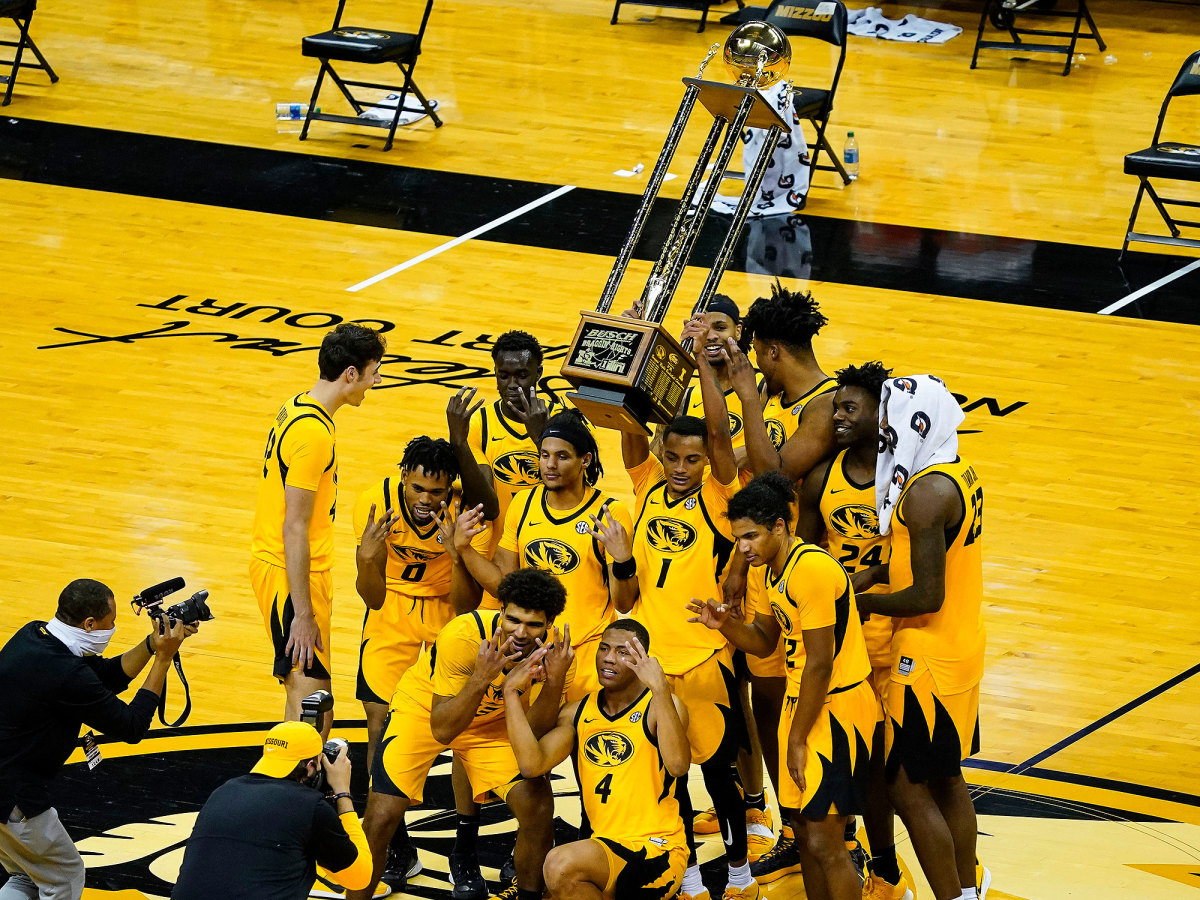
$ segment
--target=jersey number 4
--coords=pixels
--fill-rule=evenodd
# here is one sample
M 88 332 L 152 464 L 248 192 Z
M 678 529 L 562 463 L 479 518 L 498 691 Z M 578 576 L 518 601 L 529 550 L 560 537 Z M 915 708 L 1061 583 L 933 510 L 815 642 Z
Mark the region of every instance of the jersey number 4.
M 601 803 L 606 803 L 611 793 L 611 784 L 613 776 L 612 773 L 609 773 L 597 783 L 596 787 L 594 792 L 601 797 Z

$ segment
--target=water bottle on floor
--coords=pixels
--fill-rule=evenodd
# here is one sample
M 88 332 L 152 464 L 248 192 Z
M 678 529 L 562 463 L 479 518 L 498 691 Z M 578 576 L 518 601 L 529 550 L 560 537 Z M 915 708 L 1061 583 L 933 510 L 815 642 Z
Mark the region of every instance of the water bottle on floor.
M 844 167 L 848 176 L 852 180 L 856 180 L 859 175 L 859 151 L 858 144 L 853 131 L 849 131 L 847 136 L 843 152 Z
M 277 133 L 299 133 L 303 123 L 308 113 L 308 104 L 299 102 L 293 103 L 280 102 L 275 104 L 275 111 L 277 126 Z M 315 112 L 319 113 L 321 108 L 317 108 Z

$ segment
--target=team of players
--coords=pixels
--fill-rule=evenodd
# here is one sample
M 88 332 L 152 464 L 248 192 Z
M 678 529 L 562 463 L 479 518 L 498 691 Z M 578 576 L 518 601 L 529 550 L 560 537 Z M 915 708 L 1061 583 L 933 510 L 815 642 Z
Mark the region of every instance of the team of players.
M 696 830 L 722 832 L 728 863 L 727 898 L 758 897 L 760 884 L 800 871 L 810 899 L 913 896 L 895 853 L 893 810 L 901 814 L 936 900 L 977 896 L 989 877 L 975 859 L 975 816 L 959 763 L 978 748 L 978 702 L 984 640 L 981 618 L 982 489 L 974 469 L 957 455 L 958 407 L 937 378 L 893 378 L 878 362 L 844 369 L 832 380 L 820 369 L 810 345 L 825 321 L 812 297 L 777 288 L 741 318 L 734 302 L 721 296 L 684 327 L 697 348 L 698 377 L 681 416 L 650 441 L 624 433 L 621 452 L 637 498 L 633 514 L 598 486 L 603 472 L 591 427 L 542 391 L 542 350 L 534 337 L 509 331 L 492 348 L 500 399 L 486 405 L 464 388 L 448 402 L 449 440 L 418 437 L 407 446 L 398 472 L 362 494 L 355 509 L 359 593 L 366 605 L 357 692 L 368 717 L 372 782 L 363 826 L 375 856 L 374 877 L 394 884 L 418 868 L 402 822 L 440 751 L 452 749 L 459 832 L 449 864 L 457 898 L 486 895 L 475 854 L 479 802 L 491 795 L 507 802 L 518 822 L 513 879 L 501 896 L 612 897 L 708 897 L 696 864 L 687 773 L 697 763 L 715 808 L 694 818 Z M 286 687 L 289 718 L 309 691 L 329 685 L 329 577 L 337 471 L 332 414 L 378 383 L 384 342 L 367 328 L 345 324 L 326 338 L 320 354 L 321 381 L 282 408 L 267 441 L 250 573 L 275 649 L 275 674 Z M 584 840 L 553 848 L 553 798 L 544 775 L 571 754 L 581 788 Z M 774 845 L 761 784 L 764 757 L 780 805 L 781 833 Z M 872 855 L 868 864 L 855 836 L 854 815 L 863 815 Z

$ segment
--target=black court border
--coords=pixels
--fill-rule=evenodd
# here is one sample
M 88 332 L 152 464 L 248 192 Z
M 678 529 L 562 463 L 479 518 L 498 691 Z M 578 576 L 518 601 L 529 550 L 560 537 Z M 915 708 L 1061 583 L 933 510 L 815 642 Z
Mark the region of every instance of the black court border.
M 463 235 L 550 193 L 557 185 L 407 167 L 393 163 L 344 159 L 4 116 L 0 121 L 0 178 L 350 224 L 450 236 Z M 1093 313 L 1180 268 L 1182 257 L 1133 252 L 1123 269 L 1117 267 L 1115 249 L 856 221 L 820 215 L 822 187 L 810 194 L 811 213 L 750 222 L 734 254 L 729 270 L 1061 310 Z M 478 240 L 615 257 L 632 221 L 641 196 L 621 192 L 577 188 L 482 235 Z M 1195 303 L 1198 275 L 1192 273 L 1121 309 L 1118 315 L 1200 325 L 1200 304 Z M 655 259 L 678 204 L 665 198 L 657 203 L 635 257 Z M 695 259 L 712 259 L 723 234 L 721 217 L 711 217 L 700 236 Z M 1111 224 L 1114 238 L 1124 233 L 1125 222 Z

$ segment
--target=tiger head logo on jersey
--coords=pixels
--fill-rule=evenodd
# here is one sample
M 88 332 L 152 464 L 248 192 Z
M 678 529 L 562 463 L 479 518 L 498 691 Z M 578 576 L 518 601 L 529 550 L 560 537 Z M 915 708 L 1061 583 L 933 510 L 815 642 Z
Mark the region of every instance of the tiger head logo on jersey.
M 766 421 L 768 436 L 776 450 L 780 449 L 786 440 L 786 435 L 782 424 L 777 419 L 771 419 Z
M 691 546 L 696 539 L 697 534 L 695 529 L 687 523 L 676 519 L 663 517 L 654 517 L 647 524 L 646 538 L 651 548 L 661 553 L 672 554 L 683 552 Z
M 580 561 L 578 553 L 569 545 L 556 539 L 540 538 L 531 542 L 526 546 L 524 555 L 526 564 L 530 567 L 546 571 L 557 576 L 568 574 L 578 566 Z
M 743 428 L 743 420 L 739 416 L 732 412 L 728 412 L 729 425 L 729 429 L 731 437 L 735 437 L 740 434 Z
M 928 435 L 931 427 L 931 421 L 928 415 L 922 411 L 916 411 L 911 418 L 910 426 L 914 432 L 916 432 L 922 440 Z
M 441 555 L 437 552 L 406 546 L 392 546 L 392 550 L 399 561 L 406 564 L 413 564 L 427 562 Z
M 848 504 L 835 509 L 830 516 L 829 523 L 840 535 L 853 540 L 860 540 L 874 538 L 879 536 L 877 511 L 873 508 L 864 504 Z
M 532 451 L 521 450 L 508 453 L 498 457 L 493 465 L 494 477 L 508 485 L 518 487 L 532 487 L 540 483 L 539 464 L 537 455 Z
M 598 733 L 588 738 L 584 745 L 584 754 L 588 762 L 599 767 L 616 767 L 627 761 L 633 755 L 633 745 L 629 738 L 619 732 L 608 731 Z
M 773 601 L 771 607 L 775 617 L 786 634 L 790 633 L 792 629 L 790 617 Z

